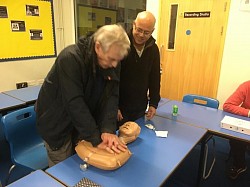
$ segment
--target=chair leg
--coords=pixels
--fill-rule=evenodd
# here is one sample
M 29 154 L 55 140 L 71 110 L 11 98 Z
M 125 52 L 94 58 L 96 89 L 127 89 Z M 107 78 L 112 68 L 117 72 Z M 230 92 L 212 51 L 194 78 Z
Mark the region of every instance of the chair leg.
M 205 156 L 204 160 L 203 175 L 203 179 L 207 179 L 210 175 L 213 168 L 216 160 L 215 153 L 215 142 L 214 138 L 212 138 L 213 144 L 213 160 L 211 165 L 207 174 L 206 175 L 207 165 L 208 149 L 208 144 L 205 144 L 204 154 Z
M 5 186 L 6 184 L 7 186 L 9 181 L 10 175 L 12 171 L 15 167 L 15 165 L 12 165 L 9 170 L 8 175 L 5 182 Z

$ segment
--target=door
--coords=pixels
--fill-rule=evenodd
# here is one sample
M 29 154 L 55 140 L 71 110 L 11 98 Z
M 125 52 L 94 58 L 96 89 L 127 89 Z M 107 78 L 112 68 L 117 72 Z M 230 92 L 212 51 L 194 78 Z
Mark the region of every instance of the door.
M 160 15 L 158 20 L 159 24 L 157 43 L 160 49 L 162 74 L 161 81 L 161 97 L 177 100 L 182 100 L 183 95 L 188 94 L 197 94 L 216 98 L 220 72 L 227 22 L 230 0 L 161 0 Z M 174 15 L 176 9 L 176 18 Z

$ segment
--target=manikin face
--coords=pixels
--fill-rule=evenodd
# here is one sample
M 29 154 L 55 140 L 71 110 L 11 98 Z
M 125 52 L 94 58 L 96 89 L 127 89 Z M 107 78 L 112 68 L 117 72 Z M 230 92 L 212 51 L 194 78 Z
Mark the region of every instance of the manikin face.
M 114 68 L 118 65 L 118 64 L 124 57 L 123 55 L 122 57 L 120 50 L 121 52 L 121 46 L 120 46 L 116 44 L 112 44 L 107 52 L 104 51 L 100 43 L 98 42 L 96 42 L 95 46 L 95 50 L 97 54 L 98 62 L 101 68 L 102 67 L 103 69 Z
M 138 126 L 135 122 L 129 121 L 125 123 L 121 126 L 120 126 L 119 130 L 121 130 L 119 131 L 125 134 L 131 134 L 132 132 L 136 132 L 136 131 L 138 127 Z

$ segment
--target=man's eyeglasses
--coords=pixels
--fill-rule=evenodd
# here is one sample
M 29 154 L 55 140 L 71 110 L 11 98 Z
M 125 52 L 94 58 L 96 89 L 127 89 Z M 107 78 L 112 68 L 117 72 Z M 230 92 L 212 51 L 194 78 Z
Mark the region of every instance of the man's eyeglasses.
M 150 36 L 151 35 L 153 31 L 147 31 L 142 29 L 138 27 L 137 28 L 135 23 L 134 22 L 134 27 L 136 32 L 144 35 L 145 36 Z

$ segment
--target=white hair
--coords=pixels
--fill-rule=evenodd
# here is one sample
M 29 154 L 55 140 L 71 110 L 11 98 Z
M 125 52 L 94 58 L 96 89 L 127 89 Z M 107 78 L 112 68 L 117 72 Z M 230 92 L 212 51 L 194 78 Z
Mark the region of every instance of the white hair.
M 115 24 L 111 24 L 113 25 L 105 25 L 98 29 L 94 34 L 94 39 L 95 43 L 97 40 L 101 45 L 104 51 L 107 52 L 109 49 L 111 45 L 115 44 L 120 46 L 121 47 L 121 51 L 120 52 L 122 56 L 126 56 L 130 48 L 130 42 L 126 32 L 125 31 L 122 26 Z

